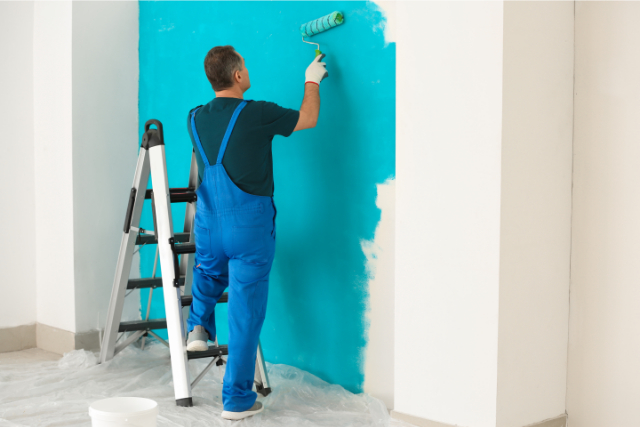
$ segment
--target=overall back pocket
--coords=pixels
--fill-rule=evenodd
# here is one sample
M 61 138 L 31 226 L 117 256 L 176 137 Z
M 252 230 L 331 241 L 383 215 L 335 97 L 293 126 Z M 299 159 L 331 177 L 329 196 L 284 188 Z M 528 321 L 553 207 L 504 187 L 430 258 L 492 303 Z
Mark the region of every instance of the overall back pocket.
M 234 226 L 232 233 L 232 245 L 233 257 L 251 263 L 265 263 L 270 261 L 273 255 L 272 250 L 268 240 L 270 230 L 263 226 L 249 227 Z

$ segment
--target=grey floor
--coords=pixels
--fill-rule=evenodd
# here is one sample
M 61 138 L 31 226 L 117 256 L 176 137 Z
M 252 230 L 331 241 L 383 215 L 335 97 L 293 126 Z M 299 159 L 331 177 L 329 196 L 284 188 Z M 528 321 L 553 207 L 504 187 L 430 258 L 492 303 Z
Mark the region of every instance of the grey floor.
M 35 348 L 25 350 L 5 353 L 0 353 L 0 366 L 7 365 L 25 365 L 32 362 L 58 361 L 63 356 L 36 348 Z

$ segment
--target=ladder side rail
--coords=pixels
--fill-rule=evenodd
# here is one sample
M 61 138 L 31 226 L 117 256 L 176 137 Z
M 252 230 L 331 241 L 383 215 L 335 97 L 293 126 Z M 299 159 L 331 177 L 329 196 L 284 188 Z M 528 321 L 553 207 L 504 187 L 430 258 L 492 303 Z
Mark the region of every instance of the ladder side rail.
M 195 258 L 195 254 L 182 254 L 180 262 L 180 275 L 185 277 L 182 289 L 182 295 L 191 295 L 191 288 L 193 277 L 193 269 Z M 195 243 L 195 237 L 194 233 L 195 227 L 195 223 L 196 201 L 186 204 L 185 218 L 183 232 L 189 234 L 189 243 Z M 197 189 L 198 185 L 198 168 L 195 153 L 193 150 L 192 152 L 188 184 L 189 188 Z M 187 331 L 186 319 L 188 319 L 190 307 L 187 306 L 183 308 L 184 327 Z
M 147 187 L 150 170 L 149 153 L 145 148 L 140 148 L 132 189 L 135 193 L 132 210 L 127 209 L 127 221 L 129 225 L 128 230 L 123 231 L 113 284 L 112 290 L 101 349 L 100 362 L 103 363 L 113 358 L 115 352 L 116 340 L 123 309 L 126 290 L 130 272 L 135 244 L 138 233 L 132 232 L 131 227 L 138 228 L 144 201 L 144 194 Z
M 170 197 L 166 165 L 165 147 L 161 140 L 156 144 L 150 144 L 149 152 L 150 156 L 151 174 L 156 215 L 156 233 L 158 240 L 159 257 L 162 268 L 162 282 L 168 335 L 175 397 L 178 406 L 192 406 L 191 386 L 189 376 L 188 363 L 182 312 L 180 287 L 174 286 L 175 271 L 174 264 L 174 256 L 170 242 L 173 237 L 173 232 Z
M 258 345 L 256 361 L 255 380 L 257 392 L 265 396 L 271 393 L 271 389 L 268 377 L 267 370 L 264 358 L 262 351 L 260 341 Z

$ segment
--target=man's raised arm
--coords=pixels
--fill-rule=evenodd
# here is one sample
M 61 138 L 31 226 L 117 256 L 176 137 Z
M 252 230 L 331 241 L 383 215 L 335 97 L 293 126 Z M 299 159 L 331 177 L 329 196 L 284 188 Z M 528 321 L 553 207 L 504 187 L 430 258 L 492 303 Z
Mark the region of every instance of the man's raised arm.
M 329 76 L 326 70 L 326 63 L 320 61 L 326 56 L 322 54 L 315 58 L 307 69 L 305 75 L 305 91 L 303 101 L 300 110 L 299 119 L 293 132 L 315 127 L 317 123 L 320 106 L 319 83 L 325 78 Z

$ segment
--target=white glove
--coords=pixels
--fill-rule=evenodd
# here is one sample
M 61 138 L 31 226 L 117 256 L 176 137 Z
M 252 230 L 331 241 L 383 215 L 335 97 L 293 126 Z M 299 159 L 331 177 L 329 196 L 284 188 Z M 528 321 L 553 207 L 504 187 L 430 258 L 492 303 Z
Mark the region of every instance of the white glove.
M 321 54 L 315 58 L 306 70 L 305 77 L 305 83 L 310 82 L 318 84 L 325 78 L 328 77 L 328 73 L 326 69 L 326 63 L 320 62 L 325 56 L 325 54 Z

